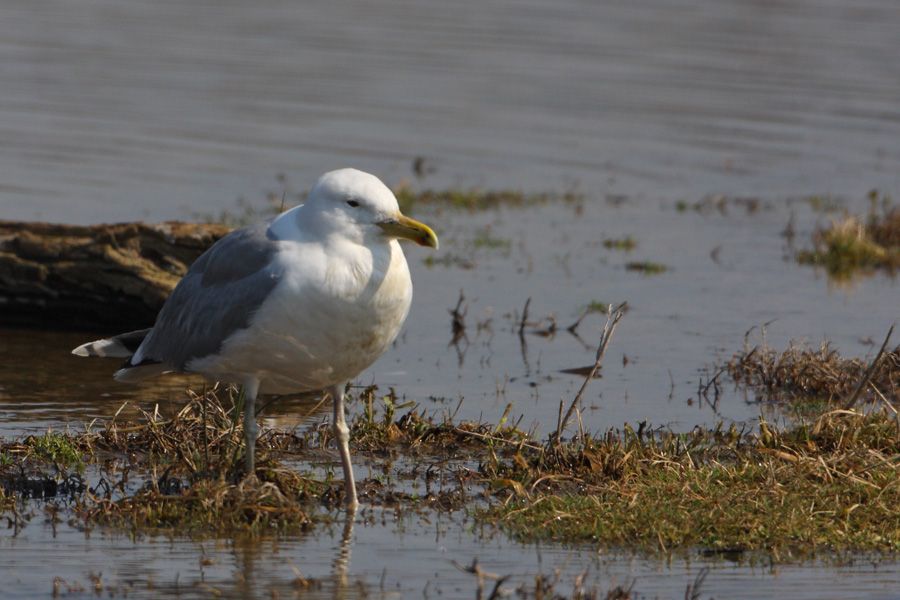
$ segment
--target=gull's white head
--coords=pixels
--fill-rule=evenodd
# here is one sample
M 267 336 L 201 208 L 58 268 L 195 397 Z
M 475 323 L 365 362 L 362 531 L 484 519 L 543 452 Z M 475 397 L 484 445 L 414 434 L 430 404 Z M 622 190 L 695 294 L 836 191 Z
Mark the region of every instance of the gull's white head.
M 305 206 L 311 213 L 304 216 L 314 218 L 318 225 L 333 233 L 338 232 L 347 237 L 361 242 L 380 239 L 408 239 L 420 245 L 438 248 L 438 240 L 434 232 L 425 224 L 405 216 L 400 211 L 397 200 L 393 193 L 380 179 L 368 173 L 350 168 L 345 168 L 326 173 L 320 177 L 310 193 Z

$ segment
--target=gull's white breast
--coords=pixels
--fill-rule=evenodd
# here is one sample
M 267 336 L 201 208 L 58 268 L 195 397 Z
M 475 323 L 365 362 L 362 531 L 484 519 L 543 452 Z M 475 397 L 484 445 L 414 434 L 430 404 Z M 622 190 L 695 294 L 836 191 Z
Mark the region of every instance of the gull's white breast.
M 408 313 L 412 298 L 412 286 L 407 263 L 398 242 L 394 240 L 369 247 L 349 242 L 328 245 L 283 240 L 274 260 L 282 261 L 284 276 L 250 321 L 250 326 L 229 337 L 217 354 L 192 362 L 188 368 L 212 379 L 241 383 L 249 376 L 259 377 L 262 393 L 286 393 L 316 390 L 352 379 L 384 353 L 397 336 Z

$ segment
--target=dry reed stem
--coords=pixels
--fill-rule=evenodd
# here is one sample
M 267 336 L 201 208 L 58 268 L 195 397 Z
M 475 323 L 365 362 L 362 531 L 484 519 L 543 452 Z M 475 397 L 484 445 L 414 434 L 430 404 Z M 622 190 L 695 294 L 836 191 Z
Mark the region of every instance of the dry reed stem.
M 615 307 L 609 306 L 607 310 L 607 318 L 596 353 L 595 363 L 586 377 L 564 416 L 558 423 L 555 435 L 556 440 L 559 440 L 574 412 L 581 401 L 590 381 L 594 378 L 600 368 L 608 346 L 611 341 L 616 328 L 624 314 L 628 304 L 624 302 Z

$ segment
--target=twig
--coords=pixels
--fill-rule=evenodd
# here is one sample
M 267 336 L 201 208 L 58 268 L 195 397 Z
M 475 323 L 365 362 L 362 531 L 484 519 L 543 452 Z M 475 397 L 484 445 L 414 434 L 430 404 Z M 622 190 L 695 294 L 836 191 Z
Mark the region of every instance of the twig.
M 447 309 L 452 318 L 451 327 L 452 338 L 450 346 L 465 336 L 466 327 L 465 322 L 468 306 L 463 308 L 465 297 L 461 288 L 456 306 L 452 309 Z
M 870 386 L 875 393 L 889 409 L 893 412 L 895 420 L 897 426 L 898 434 L 900 434 L 900 413 L 886 397 L 878 388 L 874 383 L 870 383 Z
M 577 319 L 577 320 L 567 327 L 567 331 L 576 336 L 576 331 L 579 326 L 586 316 L 592 312 L 591 308 L 589 307 L 582 311 L 581 315 Z
M 209 444 L 207 430 L 207 406 L 208 394 L 205 388 L 201 397 L 202 423 L 202 438 L 204 450 L 204 469 L 208 471 L 210 462 L 209 459 Z
M 559 422 L 555 436 L 555 440 L 559 440 L 568 423 L 580 402 L 589 383 L 594 378 L 602 363 L 607 348 L 612 338 L 616 328 L 623 315 L 628 304 L 624 302 L 615 307 L 609 306 L 607 313 L 607 321 L 604 327 L 598 347 L 595 362 L 591 370 L 586 377 L 580 388 L 561 421 Z
M 530 296 L 526 301 L 521 318 L 519 326 L 518 333 L 520 337 L 524 337 L 524 330 L 527 323 L 528 312 L 531 300 Z
M 869 385 L 875 393 L 882 401 L 891 412 L 896 416 L 898 416 L 898 411 L 882 392 L 878 388 L 874 383 L 870 383 Z
M 848 409 L 854 406 L 859 396 L 872 377 L 886 349 L 895 326 L 891 325 L 883 342 L 875 358 L 865 372 L 860 382 L 849 399 L 844 405 L 844 408 Z
M 507 581 L 510 577 L 510 575 L 506 575 L 497 580 L 488 600 L 496 600 L 501 598 L 501 590 L 500 586 Z
M 461 564 L 455 560 L 451 560 L 451 562 L 458 570 L 491 580 L 496 580 L 500 579 L 500 575 L 482 570 L 478 563 L 478 559 L 474 557 L 471 565 L 467 566 Z
M 562 425 L 563 409 L 563 400 L 561 399 L 559 403 L 558 410 L 557 424 L 556 431 L 560 433 Z
M 460 571 L 476 575 L 477 581 L 477 589 L 476 598 L 479 600 L 483 599 L 484 580 L 488 579 L 499 582 L 489 598 L 495 598 L 498 591 L 499 584 L 506 580 L 508 577 L 502 577 L 497 574 L 484 571 L 479 565 L 477 558 L 473 558 L 471 565 L 467 566 L 462 565 L 453 559 L 451 562 Z
M 688 584 L 685 591 L 685 600 L 698 600 L 700 597 L 700 590 L 710 570 L 710 567 L 703 567 L 698 573 L 693 583 Z
M 541 446 L 531 443 L 520 441 L 511 440 L 504 438 L 494 436 L 466 430 L 454 427 L 454 432 L 458 434 L 470 436 L 494 442 L 499 442 L 521 447 L 526 447 L 535 450 L 542 450 Z
M 518 336 L 520 344 L 520 350 L 522 355 L 522 359 L 526 370 L 526 376 L 529 376 L 530 372 L 530 365 L 528 359 L 528 351 L 526 338 L 524 334 L 524 330 L 527 323 L 528 310 L 531 302 L 530 296 L 526 301 L 518 330 Z

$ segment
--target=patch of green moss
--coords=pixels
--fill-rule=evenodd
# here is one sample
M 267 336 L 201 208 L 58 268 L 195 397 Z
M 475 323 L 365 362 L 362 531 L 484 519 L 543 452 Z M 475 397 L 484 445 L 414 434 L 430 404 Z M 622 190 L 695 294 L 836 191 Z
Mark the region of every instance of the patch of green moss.
M 451 252 L 443 252 L 439 255 L 429 254 L 424 257 L 422 261 L 425 266 L 431 268 L 436 266 L 451 267 L 455 267 L 467 270 L 475 269 L 476 264 L 474 260 L 462 256 Z
M 611 305 L 607 303 L 601 302 L 596 300 L 592 300 L 585 309 L 592 313 L 600 313 L 604 314 L 608 312 Z
M 66 467 L 83 468 L 83 455 L 78 446 L 78 442 L 73 437 L 59 433 L 49 432 L 41 436 L 32 436 L 26 439 L 25 443 L 33 452 L 36 458 L 45 460 Z
M 603 241 L 603 246 L 608 249 L 619 250 L 628 252 L 633 250 L 638 246 L 636 241 L 632 236 L 627 236 L 623 238 L 608 238 Z
M 642 273 L 646 275 L 652 275 L 664 273 L 668 270 L 667 266 L 663 264 L 650 261 L 635 261 L 629 262 L 625 265 L 626 270 Z

